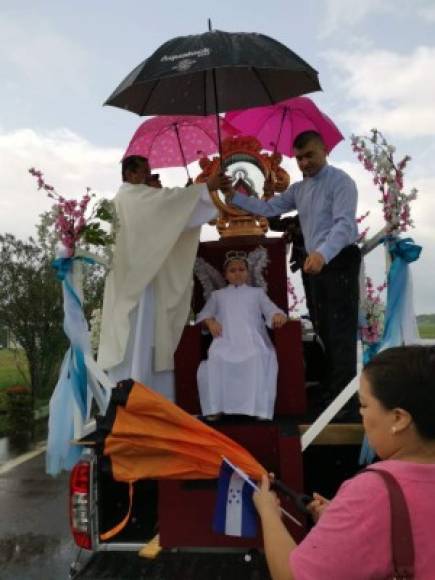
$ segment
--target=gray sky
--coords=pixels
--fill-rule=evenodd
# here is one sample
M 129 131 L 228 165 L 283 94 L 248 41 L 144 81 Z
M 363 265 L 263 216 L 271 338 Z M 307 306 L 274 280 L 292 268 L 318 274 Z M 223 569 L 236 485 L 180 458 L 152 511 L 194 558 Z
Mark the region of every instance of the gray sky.
M 353 133 L 367 134 L 373 126 L 379 128 L 397 148 L 398 159 L 408 153 L 413 157 L 405 177 L 406 189 L 418 188 L 419 196 L 411 208 L 417 228 L 409 233 L 424 247 L 421 258 L 413 267 L 417 313 L 435 312 L 435 294 L 431 274 L 434 270 L 435 159 L 435 0 L 364 0 L 306 0 L 302 3 L 276 0 L 220 1 L 208 5 L 203 1 L 169 2 L 94 0 L 57 1 L 25 0 L 16 3 L 0 0 L 0 67 L 2 82 L 0 97 L 0 232 L 8 231 L 22 237 L 32 234 L 38 214 L 50 204 L 36 189 L 26 169 L 32 165 L 41 169 L 50 183 L 67 196 L 81 196 L 88 184 L 101 195 L 112 197 L 119 184 L 119 160 L 134 131 L 143 119 L 112 107 L 101 107 L 102 103 L 130 70 L 170 37 L 206 31 L 208 16 L 216 29 L 261 32 L 275 38 L 288 46 L 318 70 L 323 92 L 309 95 L 336 123 L 347 138 Z M 381 208 L 369 174 L 357 163 L 347 140 L 333 150 L 330 162 L 347 170 L 358 183 L 360 194 L 360 214 L 370 208 L 371 214 L 367 222 L 373 235 L 382 224 Z M 383 280 L 383 252 L 377 251 L 368 261 L 368 273 L 380 284 Z M 184 173 L 176 170 L 163 175 L 167 184 L 184 181 Z M 289 166 L 293 181 L 299 178 L 298 172 L 292 161 Z

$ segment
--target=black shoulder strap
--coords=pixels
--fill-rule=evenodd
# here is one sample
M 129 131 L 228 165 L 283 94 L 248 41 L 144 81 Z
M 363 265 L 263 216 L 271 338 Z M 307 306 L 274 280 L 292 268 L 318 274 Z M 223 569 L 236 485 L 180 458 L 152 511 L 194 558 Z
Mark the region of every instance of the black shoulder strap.
M 392 474 L 387 471 L 380 469 L 372 469 L 368 468 L 365 470 L 379 475 L 383 480 L 386 485 L 388 492 L 390 501 L 391 523 L 391 537 L 392 551 L 395 579 L 399 580 L 412 579 L 415 577 L 414 566 L 415 557 L 414 546 L 411 523 L 408 507 L 401 487 Z

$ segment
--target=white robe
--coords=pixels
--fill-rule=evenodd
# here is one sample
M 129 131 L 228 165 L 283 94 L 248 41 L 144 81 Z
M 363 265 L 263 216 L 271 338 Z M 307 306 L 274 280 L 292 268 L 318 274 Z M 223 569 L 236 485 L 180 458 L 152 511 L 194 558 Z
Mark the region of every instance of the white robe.
M 268 419 L 273 419 L 278 368 L 276 353 L 266 330 L 265 323 L 270 327 L 273 315 L 282 312 L 268 297 L 263 289 L 246 285 L 238 286 L 229 285 L 225 288 L 214 291 L 197 318 L 197 322 L 214 317 L 222 326 L 222 336 L 215 338 L 210 347 L 207 361 L 202 361 L 199 367 L 197 377 L 201 408 L 204 415 L 210 415 L 218 413 L 250 415 Z
M 146 384 L 174 401 L 173 356 L 189 312 L 192 283 L 193 262 L 195 258 L 201 225 L 216 217 L 216 211 L 205 185 L 198 185 L 187 188 L 160 189 L 124 184 L 115 200 L 120 226 L 118 234 L 113 270 L 109 273 L 106 283 L 103 311 L 103 322 L 98 360 L 115 382 L 127 378 Z M 125 283 L 126 279 L 134 280 L 132 287 Z M 130 199 L 124 200 L 126 192 Z M 123 231 L 123 239 L 118 235 Z M 125 213 L 125 200 L 128 207 Z

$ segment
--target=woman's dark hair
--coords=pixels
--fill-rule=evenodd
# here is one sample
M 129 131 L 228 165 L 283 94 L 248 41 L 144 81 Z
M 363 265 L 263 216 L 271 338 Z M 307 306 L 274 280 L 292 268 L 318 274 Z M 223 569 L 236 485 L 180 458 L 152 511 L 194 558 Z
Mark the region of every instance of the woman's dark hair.
M 376 355 L 364 368 L 364 373 L 370 384 L 372 393 L 386 409 L 402 408 L 411 415 L 416 428 L 421 437 L 428 439 L 435 439 L 435 346 L 414 345 L 391 348 Z
M 141 156 L 132 156 L 125 157 L 122 161 L 122 180 L 126 182 L 126 172 L 131 171 L 136 172 L 143 163 L 147 161 L 147 159 Z

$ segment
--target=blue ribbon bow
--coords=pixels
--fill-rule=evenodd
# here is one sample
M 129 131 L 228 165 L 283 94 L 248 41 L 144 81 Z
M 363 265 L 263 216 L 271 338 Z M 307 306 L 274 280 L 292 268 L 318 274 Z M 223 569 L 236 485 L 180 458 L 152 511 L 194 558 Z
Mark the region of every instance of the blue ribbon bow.
M 393 260 L 388 274 L 387 305 L 385 317 L 384 330 L 382 342 L 380 348 L 384 349 L 402 344 L 402 338 L 401 325 L 403 318 L 406 295 L 408 287 L 408 265 L 419 258 L 422 248 L 418 245 L 410 238 L 403 239 L 391 238 L 387 240 L 388 248 Z

